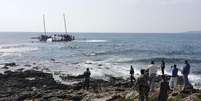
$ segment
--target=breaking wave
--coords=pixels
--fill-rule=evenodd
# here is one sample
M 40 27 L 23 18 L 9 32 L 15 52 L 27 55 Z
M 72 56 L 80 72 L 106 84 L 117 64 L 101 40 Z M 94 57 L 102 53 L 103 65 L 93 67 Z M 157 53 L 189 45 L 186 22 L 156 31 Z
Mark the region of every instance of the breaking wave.
M 23 53 L 34 51 L 38 50 L 38 48 L 36 47 L 29 46 L 25 44 L 11 44 L 9 45 L 1 45 L 0 48 L 0 55 L 1 57 L 6 56 L 10 56 L 17 55 L 18 56 L 22 54 Z
M 107 42 L 107 40 L 77 40 L 77 42 L 83 42 L 94 43 Z
M 195 59 L 181 58 L 165 58 L 161 57 L 158 57 L 154 58 L 149 58 L 136 60 L 136 62 L 150 62 L 152 60 L 157 62 L 161 62 L 159 61 L 164 60 L 169 63 L 182 63 L 186 60 L 187 60 L 191 63 L 201 63 L 201 60 L 199 59 Z

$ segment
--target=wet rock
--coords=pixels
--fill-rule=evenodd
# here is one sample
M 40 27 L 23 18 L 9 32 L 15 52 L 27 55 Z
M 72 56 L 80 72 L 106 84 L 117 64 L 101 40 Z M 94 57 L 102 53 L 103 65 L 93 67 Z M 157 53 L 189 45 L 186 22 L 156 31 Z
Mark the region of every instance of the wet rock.
M 72 96 L 69 100 L 76 101 L 81 101 L 82 99 L 82 97 L 78 95 L 74 95 L 76 96 Z
M 77 79 L 83 79 L 84 77 L 84 75 L 73 76 L 71 75 L 60 75 L 60 78 L 65 81 L 66 80 L 77 80 L 75 79 L 79 80 Z
M 98 64 L 98 66 L 104 66 L 102 64 Z
M 5 63 L 4 66 L 8 66 L 12 67 L 17 66 L 15 62 L 10 62 L 12 63 Z
M 55 80 L 54 82 L 53 76 L 51 74 L 45 73 L 38 71 L 30 70 L 29 70 L 22 72 L 18 72 L 6 71 L 4 76 L 5 83 L 9 83 L 9 86 L 13 86 L 21 88 L 26 87 L 43 87 L 43 85 L 52 86 L 56 86 L 57 84 Z M 31 78 L 31 80 L 29 79 L 26 78 Z M 35 79 L 32 79 L 33 78 Z
M 60 71 L 54 71 L 54 75 L 59 75 L 63 72 Z
M 58 99 L 63 98 L 64 95 L 65 97 L 65 92 L 64 94 L 63 90 L 71 88 L 71 86 L 63 85 L 64 84 L 59 84 L 55 81 L 54 80 L 52 75 L 48 73 L 44 73 L 40 71 L 28 70 L 27 71 L 21 72 L 17 72 L 7 71 L 3 74 L 0 74 L 0 89 L 1 87 L 0 94 L 0 101 L 21 101 L 29 99 L 38 98 L 38 97 L 42 99 L 42 98 L 48 94 L 52 95 L 53 97 L 56 96 L 61 97 Z M 55 89 L 60 90 L 62 92 L 55 94 L 54 95 Z M 44 92 L 47 91 L 49 92 Z
M 48 68 L 42 68 L 42 71 L 46 72 L 50 72 L 50 69 Z
M 181 100 L 182 101 L 201 101 L 201 94 L 197 93 L 196 93 L 194 94 L 193 94 L 189 96 L 188 96 Z
M 23 72 L 24 68 L 19 68 L 21 69 L 17 69 L 16 72 Z
M 47 100 L 49 101 L 65 101 L 63 99 L 56 97 L 52 97 Z
M 171 94 L 172 96 L 176 96 L 180 93 L 176 92 Z
M 9 67 L 8 66 L 4 66 L 0 69 L 9 69 Z
M 26 67 L 32 67 L 30 66 L 32 65 L 28 64 L 23 65 Z
M 116 88 L 118 89 L 115 89 L 115 91 L 125 91 L 125 89 L 120 88 Z
M 138 92 L 131 88 L 129 84 L 129 79 L 125 80 L 122 78 L 113 77 L 108 75 L 107 77 L 110 78 L 106 81 L 101 79 L 95 79 L 91 78 L 90 83 L 90 88 L 87 92 L 87 90 L 83 90 L 83 75 L 74 76 L 70 75 L 63 75 L 66 80 L 77 81 L 81 81 L 71 85 L 66 85 L 58 83 L 54 80 L 52 74 L 46 73 L 39 71 L 31 70 L 27 70 L 25 71 L 18 71 L 14 72 L 10 71 L 6 71 L 4 74 L 0 74 L 0 101 L 21 101 L 25 100 L 44 101 L 83 101 L 90 101 L 94 99 L 96 100 L 97 99 L 101 101 L 137 101 L 138 96 Z M 185 98 L 188 99 L 188 96 L 192 95 L 193 97 L 190 98 L 197 98 L 195 99 L 201 98 L 201 94 L 200 97 L 199 96 L 200 90 L 195 90 L 195 89 L 188 93 L 180 93 L 179 91 L 175 91 L 179 93 L 177 94 L 176 95 L 170 93 L 170 95 L 173 99 L 173 97 L 181 96 L 181 99 Z M 198 95 L 194 95 L 194 94 L 198 94 Z M 155 82 L 158 83 L 160 82 Z M 153 95 L 156 96 L 158 95 Z
M 32 67 L 33 70 L 39 70 L 40 67 L 36 66 Z
M 51 58 L 50 60 L 54 62 L 57 61 L 55 59 Z
M 189 94 L 191 93 L 196 90 L 192 88 L 194 87 L 186 87 L 180 92 L 183 93 Z
M 113 98 L 106 100 L 109 101 L 123 101 L 124 98 L 122 96 L 118 95 L 114 95 L 114 96 L 111 97 Z

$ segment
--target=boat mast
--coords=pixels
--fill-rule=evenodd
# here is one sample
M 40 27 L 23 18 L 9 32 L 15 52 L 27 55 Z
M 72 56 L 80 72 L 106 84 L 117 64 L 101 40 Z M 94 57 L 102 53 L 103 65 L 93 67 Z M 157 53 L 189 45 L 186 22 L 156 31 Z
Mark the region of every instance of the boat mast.
M 66 34 L 67 34 L 67 30 L 66 19 L 65 14 L 63 14 L 64 20 L 65 33 Z
M 43 20 L 44 30 L 44 34 L 47 35 L 46 28 L 45 19 L 45 15 L 43 13 Z

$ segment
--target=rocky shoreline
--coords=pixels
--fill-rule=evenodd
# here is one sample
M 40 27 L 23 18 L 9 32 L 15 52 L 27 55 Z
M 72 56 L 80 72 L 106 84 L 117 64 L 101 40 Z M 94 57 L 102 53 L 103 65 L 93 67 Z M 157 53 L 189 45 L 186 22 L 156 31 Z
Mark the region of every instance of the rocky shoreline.
M 60 78 L 75 81 L 80 81 L 76 83 L 71 85 L 60 84 L 62 83 L 60 83 L 55 81 L 52 74 L 34 70 L 28 70 L 24 71 L 7 71 L 3 73 L 5 74 L 0 74 L 0 101 L 70 101 L 124 101 L 137 101 L 138 97 L 138 93 L 135 91 L 135 87 L 131 87 L 129 80 L 125 80 L 121 78 L 116 78 L 111 76 L 109 80 L 107 81 L 95 79 L 92 79 L 90 85 L 90 89 L 89 91 L 82 89 L 82 82 L 80 82 L 83 78 L 81 75 L 77 76 L 70 76 L 62 77 Z M 187 92 L 182 92 L 182 80 L 180 77 L 179 82 L 178 89 L 176 93 L 169 92 L 169 101 L 201 101 L 201 91 L 199 90 L 194 90 Z M 152 96 L 150 96 L 150 101 L 156 101 L 157 96 L 158 92 Z M 158 76 L 157 81 L 156 79 L 157 85 L 159 87 L 160 82 L 162 77 Z M 156 91 L 160 90 L 159 89 L 157 87 Z

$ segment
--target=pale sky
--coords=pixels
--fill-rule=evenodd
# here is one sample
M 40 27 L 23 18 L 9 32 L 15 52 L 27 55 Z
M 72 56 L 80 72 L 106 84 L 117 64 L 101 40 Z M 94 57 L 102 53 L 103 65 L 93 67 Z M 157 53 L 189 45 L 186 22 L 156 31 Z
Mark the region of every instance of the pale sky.
M 64 31 L 63 16 L 61 15 L 65 12 L 68 23 L 68 30 L 71 32 L 181 32 L 188 31 L 201 30 L 201 0 L 0 0 L 0 32 L 3 32 L 7 31 L 12 32 L 18 31 L 23 32 L 43 32 L 42 15 L 45 14 L 46 18 L 47 31 L 60 32 Z

